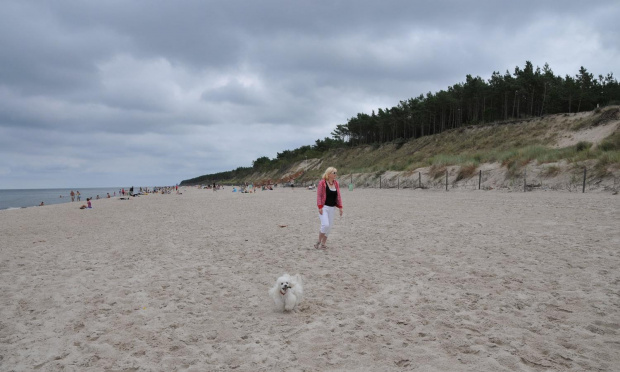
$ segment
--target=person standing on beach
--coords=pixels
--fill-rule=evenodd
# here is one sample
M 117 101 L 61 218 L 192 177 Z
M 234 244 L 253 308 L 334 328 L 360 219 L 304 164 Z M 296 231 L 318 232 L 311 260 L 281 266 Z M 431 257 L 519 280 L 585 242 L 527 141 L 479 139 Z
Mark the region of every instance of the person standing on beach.
M 81 195 L 79 191 L 79 190 L 76 191 L 77 201 L 81 201 Z
M 326 241 L 333 224 L 335 209 L 338 208 L 341 217 L 343 214 L 343 209 L 341 195 L 338 182 L 335 179 L 337 175 L 337 169 L 333 167 L 328 167 L 317 187 L 317 204 L 319 211 L 319 216 L 321 224 L 318 241 L 315 243 L 314 248 L 319 249 L 327 249 Z
M 75 200 L 75 194 L 73 190 L 72 189 L 70 193 L 71 199 L 71 201 L 74 202 Z

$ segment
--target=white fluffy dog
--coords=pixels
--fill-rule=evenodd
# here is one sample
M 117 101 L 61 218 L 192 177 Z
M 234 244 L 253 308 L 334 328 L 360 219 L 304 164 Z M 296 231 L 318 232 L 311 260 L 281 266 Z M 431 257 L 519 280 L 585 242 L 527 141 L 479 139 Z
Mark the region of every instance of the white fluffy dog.
M 301 276 L 298 274 L 293 277 L 287 274 L 283 274 L 280 278 L 278 278 L 274 286 L 269 291 L 270 296 L 272 297 L 278 310 L 283 311 L 291 311 L 301 302 L 303 294 L 303 288 Z

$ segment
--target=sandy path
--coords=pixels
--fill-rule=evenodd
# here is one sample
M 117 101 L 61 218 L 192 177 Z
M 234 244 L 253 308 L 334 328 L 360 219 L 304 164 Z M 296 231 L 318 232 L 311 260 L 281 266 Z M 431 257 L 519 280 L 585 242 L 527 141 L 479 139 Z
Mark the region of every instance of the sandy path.
M 129 201 L 111 200 L 94 201 L 94 210 L 79 210 L 75 203 L 0 212 L 0 371 L 315 371 L 338 370 L 399 371 L 614 371 L 620 363 L 620 197 L 606 194 L 549 193 L 453 192 L 398 190 L 368 190 L 342 191 L 346 217 L 337 221 L 326 252 L 311 249 L 318 227 L 314 191 L 284 189 L 248 194 L 232 193 L 230 189 L 221 191 L 186 189 L 182 195 L 147 195 Z M 296 313 L 282 314 L 274 311 L 267 290 L 282 272 L 304 275 L 306 300 Z

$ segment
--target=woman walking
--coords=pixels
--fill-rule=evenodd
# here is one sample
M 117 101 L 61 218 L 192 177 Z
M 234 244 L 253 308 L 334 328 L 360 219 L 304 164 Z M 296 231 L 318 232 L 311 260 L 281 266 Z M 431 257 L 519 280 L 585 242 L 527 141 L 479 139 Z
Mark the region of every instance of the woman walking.
M 337 169 L 333 167 L 328 167 L 317 187 L 317 204 L 319 211 L 319 216 L 321 224 L 318 240 L 314 246 L 317 249 L 327 249 L 326 241 L 333 224 L 335 209 L 338 208 L 341 217 L 343 213 L 342 200 L 338 182 L 335 179 L 337 175 Z

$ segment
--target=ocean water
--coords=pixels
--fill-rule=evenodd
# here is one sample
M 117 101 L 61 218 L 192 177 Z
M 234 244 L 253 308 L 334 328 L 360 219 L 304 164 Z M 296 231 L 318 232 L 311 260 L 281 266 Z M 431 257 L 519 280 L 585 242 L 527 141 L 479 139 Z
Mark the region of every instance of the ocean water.
M 66 203 L 71 203 L 70 193 L 72 189 L 66 189 L 0 189 L 0 210 L 38 206 L 42 202 L 46 205 Z M 79 190 L 81 194 L 81 202 L 85 203 L 87 197 L 92 197 L 94 200 L 98 194 L 102 198 L 107 197 L 107 192 L 113 197 L 115 191 L 118 197 L 119 190 L 123 187 L 110 187 L 106 188 L 95 188 L 73 189 L 74 192 Z M 74 204 L 78 202 L 76 196 Z M 125 187 L 127 193 L 129 188 Z

